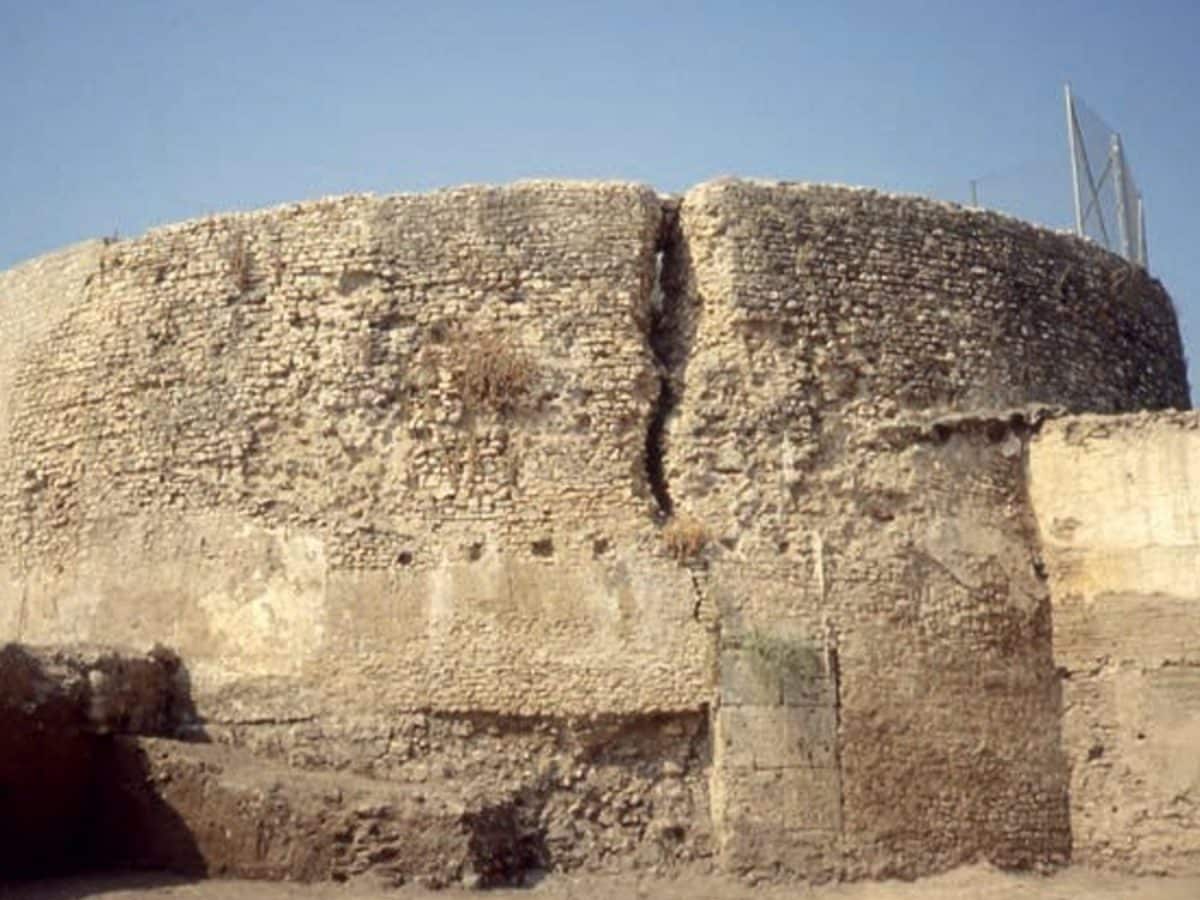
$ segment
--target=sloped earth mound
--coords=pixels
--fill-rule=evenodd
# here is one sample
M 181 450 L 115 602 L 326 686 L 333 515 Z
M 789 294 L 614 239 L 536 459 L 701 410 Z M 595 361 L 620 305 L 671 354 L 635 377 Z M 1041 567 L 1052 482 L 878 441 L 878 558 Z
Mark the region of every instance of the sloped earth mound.
M 395 784 L 343 774 L 299 772 L 264 763 L 249 754 L 209 744 L 188 744 L 164 739 L 123 737 L 113 740 L 99 807 L 95 854 L 110 865 L 278 881 L 346 881 L 369 872 L 381 884 L 397 886 L 414 879 L 434 888 L 467 878 L 486 884 L 506 882 L 531 864 L 511 803 L 480 800 L 468 808 L 446 790 Z
M 297 768 L 280 759 L 225 744 L 171 739 L 176 733 L 203 734 L 194 727 L 186 668 L 167 650 L 138 656 L 101 648 L 29 648 L 9 644 L 0 653 L 0 883 L 93 870 L 151 870 L 189 876 L 297 882 L 349 882 L 369 877 L 371 884 L 392 887 L 413 883 L 426 887 L 517 885 L 555 860 L 571 861 L 552 847 L 544 814 L 557 808 L 525 783 L 424 779 L 418 783 L 369 777 L 347 771 Z M 646 738 L 634 727 L 632 737 L 617 728 L 607 741 L 625 755 L 643 750 L 636 742 Z M 568 790 L 556 802 L 580 803 Z M 686 736 L 674 742 L 687 749 Z
M 345 881 L 370 871 L 378 883 L 398 885 L 415 878 L 431 888 L 466 881 L 481 885 L 510 882 L 537 862 L 537 851 L 518 822 L 519 804 L 512 798 L 476 798 L 468 805 L 436 786 L 409 786 L 350 775 L 300 771 L 265 762 L 244 751 L 206 743 L 186 743 L 165 737 L 186 707 L 186 676 L 176 658 L 164 650 L 138 657 L 100 648 L 32 649 L 9 644 L 0 654 L 0 882 L 90 868 L 156 869 L 184 874 L 295 881 Z
M 304 771 L 229 746 L 173 740 L 166 736 L 190 716 L 186 670 L 170 651 L 131 654 L 93 647 L 33 649 L 10 644 L 0 648 L 0 896 L 52 900 L 103 895 L 110 900 L 157 897 L 252 900 L 359 898 L 397 896 L 454 898 L 466 887 L 510 886 L 493 895 L 573 898 L 639 897 L 654 900 L 810 897 L 816 900 L 942 900 L 965 897 L 999 900 L 1065 900 L 1078 897 L 1189 900 L 1200 896 L 1200 878 L 1131 877 L 1070 868 L 1048 877 L 972 867 L 917 881 L 821 886 L 754 884 L 711 875 L 705 861 L 673 867 L 674 877 L 626 875 L 542 875 L 548 853 L 541 834 L 530 826 L 529 799 L 511 791 L 466 798 L 446 784 L 405 784 L 338 772 Z

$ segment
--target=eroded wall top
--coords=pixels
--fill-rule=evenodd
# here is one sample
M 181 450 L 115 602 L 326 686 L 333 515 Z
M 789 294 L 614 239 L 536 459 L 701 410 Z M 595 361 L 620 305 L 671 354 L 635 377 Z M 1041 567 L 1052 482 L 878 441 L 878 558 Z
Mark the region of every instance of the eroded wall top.
M 711 314 L 726 317 L 738 340 L 726 352 L 754 353 L 746 373 L 787 371 L 797 382 L 798 416 L 821 410 L 851 411 L 872 419 L 912 411 L 1001 409 L 1033 403 L 1059 404 L 1072 410 L 1109 411 L 1188 406 L 1186 372 L 1176 318 L 1168 294 L 1144 271 L 1089 243 L 990 212 L 967 210 L 934 201 L 838 187 L 726 180 L 708 183 L 690 191 L 682 203 L 688 246 L 701 279 L 730 290 L 728 301 Z M 787 366 L 772 366 L 771 353 L 790 359 Z

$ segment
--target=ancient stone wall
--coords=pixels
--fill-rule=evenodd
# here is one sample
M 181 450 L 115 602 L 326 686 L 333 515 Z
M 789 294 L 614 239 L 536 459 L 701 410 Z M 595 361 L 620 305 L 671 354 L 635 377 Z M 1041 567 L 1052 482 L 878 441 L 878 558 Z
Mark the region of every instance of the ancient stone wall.
M 1099 410 L 1186 405 L 1187 393 L 1175 315 L 1160 288 L 1107 253 L 1000 217 L 845 189 L 720 182 L 694 189 L 683 199 L 677 268 L 666 275 L 680 290 L 664 344 L 674 347 L 676 412 L 666 428 L 665 475 L 678 517 L 711 536 L 697 565 L 704 591 L 719 609 L 720 698 L 715 722 L 714 809 L 726 864 L 849 874 L 906 874 L 981 857 L 1006 866 L 1054 862 L 1070 855 L 1066 762 L 1057 741 L 1060 706 L 1051 648 L 1049 597 L 1037 568 L 1037 532 L 1025 498 L 1023 446 L 1029 424 L 1023 408 L 1042 402 Z
M 14 395 L 14 377 L 28 348 L 45 339 L 57 322 L 76 304 L 83 300 L 88 280 L 97 271 L 105 243 L 101 241 L 89 241 L 30 261 L 0 274 L 0 369 L 0 448 L 7 447 L 10 411 Z
M 0 463 L 0 626 L 5 636 L 34 644 L 76 640 L 169 645 L 186 659 L 200 733 L 291 764 L 428 784 L 452 778 L 462 789 L 536 798 L 532 826 L 555 836 L 558 860 L 615 858 L 649 842 L 642 858 L 706 853 L 708 825 L 705 740 L 712 665 L 710 635 L 696 615 L 693 582 L 662 549 L 644 458 L 660 382 L 646 333 L 661 221 L 659 198 L 641 186 L 531 184 L 503 189 L 467 189 L 422 197 L 348 198 L 188 223 L 104 247 L 89 277 L 5 295 L 0 309 L 18 309 L 52 291 L 74 290 L 50 326 L 30 335 L 13 357 L 10 425 Z M 568 809 L 614 804 L 625 795 L 631 808 L 578 822 Z M 644 766 L 628 765 L 628 741 L 656 747 Z M 609 717 L 601 727 L 575 721 L 595 714 Z
M 300 693 L 284 695 L 291 718 L 330 697 L 355 696 L 370 704 L 531 714 L 696 709 L 707 695 L 706 633 L 693 619 L 688 578 L 658 552 L 643 457 L 645 429 L 657 396 L 657 378 L 639 319 L 646 315 L 659 227 L 658 198 L 642 187 L 531 186 L 384 199 L 352 198 L 190 223 L 106 248 L 82 295 L 52 329 L 26 343 L 14 373 L 2 519 L 8 627 L 20 639 L 168 640 L 189 657 L 198 703 L 211 703 L 223 684 L 238 689 L 239 717 L 269 717 L 273 687 L 255 698 L 251 682 L 293 678 Z M 23 294 L 8 294 L 3 308 L 23 306 Z
M 675 202 L 639 186 L 538 183 L 386 198 L 344 198 L 188 223 L 0 275 L 0 318 L 47 295 L 56 298 L 0 359 L 7 425 L 0 432 L 0 637 L 38 643 L 77 639 L 169 645 L 187 664 L 198 732 L 288 765 L 515 796 L 547 865 L 662 864 L 718 853 L 725 867 L 814 877 L 911 874 L 982 858 L 1006 865 L 1052 864 L 1070 855 L 1069 768 L 1059 737 L 1061 706 L 1037 527 L 1027 499 L 1025 452 L 1044 405 L 1103 412 L 1187 405 L 1182 351 L 1171 303 L 1156 281 L 1088 244 L 987 213 L 853 189 L 726 182 L 703 185 Z
M 1071 820 L 1076 861 L 1141 872 L 1200 873 L 1200 613 L 1200 417 L 1189 413 L 1108 417 L 1080 417 L 1047 423 L 1030 449 L 1030 485 L 1053 602 L 1054 659 L 1063 677 L 1063 746 L 1070 764 Z

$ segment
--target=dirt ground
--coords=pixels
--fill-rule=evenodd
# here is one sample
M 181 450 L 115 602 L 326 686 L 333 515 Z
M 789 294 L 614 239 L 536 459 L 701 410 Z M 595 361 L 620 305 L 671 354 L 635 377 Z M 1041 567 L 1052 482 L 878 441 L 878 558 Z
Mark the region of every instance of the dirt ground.
M 829 885 L 820 887 L 753 885 L 719 878 L 687 876 L 674 879 L 583 877 L 550 877 L 527 889 L 478 892 L 459 890 L 428 891 L 413 886 L 382 891 L 365 885 L 302 885 L 238 881 L 189 881 L 144 874 L 63 879 L 18 885 L 0 885 L 0 898 L 22 898 L 26 900 L 79 900 L 98 897 L 107 900 L 148 900 L 168 897 L 183 900 L 428 900 L 464 900 L 468 898 L 524 898 L 528 900 L 720 900 L 782 900 L 787 897 L 808 900 L 960 900 L 966 898 L 996 900 L 1200 900 L 1200 878 L 1127 877 L 1079 869 L 1068 870 L 1052 876 L 1003 873 L 985 866 L 976 866 L 913 882 L 884 882 Z

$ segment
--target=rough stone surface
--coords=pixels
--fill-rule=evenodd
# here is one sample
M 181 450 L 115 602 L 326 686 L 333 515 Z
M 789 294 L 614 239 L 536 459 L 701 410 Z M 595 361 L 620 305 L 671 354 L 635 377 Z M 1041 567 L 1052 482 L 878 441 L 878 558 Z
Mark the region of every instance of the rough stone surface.
M 37 258 L 0 274 L 0 333 L 5 338 L 0 343 L 0 447 L 7 443 L 11 411 L 15 391 L 14 378 L 23 358 L 31 346 L 49 339 L 55 327 L 84 297 L 90 279 L 99 267 L 105 248 L 104 241 L 90 241 Z
M 642 453 L 658 385 L 644 332 L 660 221 L 659 200 L 645 187 L 532 184 L 504 189 L 466 189 L 419 197 L 349 198 L 184 224 L 104 247 L 90 276 L 68 282 L 53 269 L 54 289 L 76 288 L 48 331 L 36 331 L 9 362 L 10 426 L 0 437 L 0 600 L 6 633 L 30 643 L 69 638 L 166 641 L 188 660 L 198 707 L 210 718 L 243 719 L 319 713 L 352 696 L 370 707 L 461 709 L 520 713 L 695 709 L 706 699 L 707 640 L 691 614 L 686 577 L 658 551 Z M 38 299 L 28 277 L 6 287 L 0 309 L 19 309 Z
M 1185 414 L 1119 417 L 1081 417 L 1048 423 L 1032 446 L 1030 456 L 1031 488 L 1053 600 L 1054 656 L 1062 675 L 1064 747 L 1071 765 L 1071 814 L 1075 860 L 1092 865 L 1149 873 L 1200 874 L 1200 415 Z
M 366 714 L 302 723 L 209 728 L 211 739 L 252 752 L 256 757 L 306 771 L 344 772 L 389 782 L 456 790 L 464 798 L 489 796 L 514 805 L 514 816 L 531 838 L 529 858 L 535 867 L 565 869 L 669 868 L 692 863 L 706 864 L 713 854 L 708 794 L 708 722 L 704 713 L 568 718 L 527 718 L 487 715 L 414 713 L 382 719 Z
M 677 510 L 711 535 L 696 565 L 702 592 L 718 607 L 721 691 L 714 735 L 714 815 L 725 865 L 835 875 L 906 875 L 981 858 L 1006 866 L 1054 865 L 1071 853 L 1066 761 L 1059 748 L 1060 701 L 1051 648 L 1049 594 L 1037 571 L 1038 535 L 1026 498 L 1023 458 L 1032 405 L 1050 402 L 1073 409 L 1117 410 L 1188 402 L 1173 310 L 1160 288 L 1094 248 L 1008 220 L 862 191 L 728 181 L 699 186 L 681 202 L 679 248 L 663 277 L 677 300 L 666 330 L 677 408 L 666 429 L 665 476 Z M 744 678 L 748 661 L 779 670 L 759 692 Z M 826 751 L 830 719 L 836 720 L 835 760 Z
M 1086 243 L 993 215 L 857 189 L 717 181 L 670 200 L 638 185 L 537 183 L 385 198 L 351 197 L 185 223 L 131 241 L 86 245 L 0 275 L 0 638 L 34 642 L 85 640 L 167 644 L 184 659 L 192 704 L 174 719 L 176 737 L 207 738 L 296 777 L 297 804 L 283 809 L 234 789 L 241 762 L 211 773 L 189 747 L 124 742 L 139 766 L 179 773 L 178 812 L 201 831 L 205 871 L 338 874 L 343 847 L 293 854 L 300 834 L 334 835 L 338 812 L 314 786 L 333 773 L 374 790 L 487 798 L 527 836 L 525 864 L 567 869 L 666 866 L 716 857 L 728 871 L 814 879 L 919 874 L 981 859 L 1016 868 L 1060 864 L 1079 840 L 1073 724 L 1051 638 L 1060 634 L 1029 488 L 1028 443 L 1047 415 L 1187 406 L 1182 350 L 1170 298 L 1145 273 Z M 200 823 L 215 815 L 281 836 L 248 856 Z M 1117 715 L 1102 693 L 1093 703 L 1100 720 Z M 1120 641 L 1116 628 L 1088 635 L 1089 642 Z M 407 812 L 386 828 L 417 828 Z

